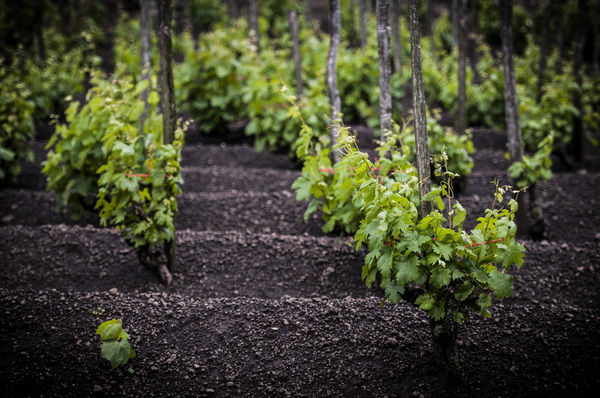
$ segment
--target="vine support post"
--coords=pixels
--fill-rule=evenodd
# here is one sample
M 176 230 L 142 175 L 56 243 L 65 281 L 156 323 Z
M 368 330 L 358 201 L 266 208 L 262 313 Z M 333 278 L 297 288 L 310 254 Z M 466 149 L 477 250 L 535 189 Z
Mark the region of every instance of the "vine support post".
M 418 0 L 409 0 L 409 21 L 410 27 L 411 49 L 412 80 L 415 133 L 416 155 L 416 163 L 419 181 L 419 193 L 420 197 L 419 214 L 420 218 L 427 216 L 432 210 L 431 202 L 424 201 L 421 199 L 431 191 L 431 172 L 426 117 L 426 102 L 423 83 L 419 25 L 418 12 Z
M 541 46 L 540 51 L 538 72 L 537 81 L 537 87 L 538 91 L 536 101 L 539 105 L 543 94 L 543 89 L 546 66 L 547 57 L 549 41 L 548 36 L 548 31 L 550 23 L 551 5 L 550 0 L 544 0 L 543 11 L 542 33 L 541 38 Z
M 430 53 L 433 58 L 436 59 L 436 52 L 437 54 L 435 39 L 434 29 L 433 27 L 435 18 L 433 10 L 433 0 L 427 0 L 427 4 L 426 29 L 429 34 L 430 40 Z
M 303 93 L 302 68 L 302 61 L 300 48 L 298 34 L 297 16 L 295 10 L 291 9 L 288 13 L 288 18 L 292 35 L 293 45 L 293 54 L 295 70 L 296 84 L 296 94 L 298 98 L 302 97 Z
M 356 0 L 350 0 L 349 9 L 350 13 L 349 18 L 350 16 L 350 28 L 349 37 L 350 47 L 356 47 L 357 42 L 358 42 L 355 22 L 356 4 Z
M 366 20 L 366 8 L 365 1 L 367 0 L 358 0 L 359 2 L 359 13 L 360 31 L 361 45 L 360 43 L 361 50 L 365 50 L 367 43 Z
M 141 99 L 144 103 L 144 110 L 140 118 L 140 131 L 143 131 L 143 127 L 150 110 L 150 105 L 148 101 L 149 95 L 151 88 L 151 58 L 150 54 L 151 42 L 151 15 L 150 10 L 152 3 L 145 0 L 139 0 L 140 10 L 140 44 L 141 66 L 142 70 L 141 79 L 148 81 L 148 87 L 142 91 L 140 95 Z
M 557 18 L 556 39 L 556 43 L 558 58 L 555 67 L 555 73 L 559 73 L 562 72 L 563 64 L 565 57 L 564 33 L 565 17 L 566 13 L 565 13 L 563 8 L 566 7 L 562 4 L 558 3 L 554 6 L 557 7 L 556 18 Z
M 391 74 L 390 51 L 390 27 L 388 23 L 390 0 L 377 0 L 376 7 L 377 28 L 378 48 L 379 79 L 380 97 L 380 119 L 381 139 L 384 143 L 391 130 L 391 113 L 392 109 L 391 88 Z
M 431 202 L 424 201 L 423 197 L 431 191 L 431 172 L 429 154 L 426 118 L 426 103 L 423 84 L 418 13 L 418 0 L 409 0 L 409 17 L 411 44 L 412 79 L 416 152 L 416 160 L 419 182 L 419 193 L 420 197 L 419 214 L 420 218 L 427 216 L 432 210 Z M 447 371 L 451 381 L 457 381 L 460 369 L 458 361 L 457 345 L 458 325 L 453 319 L 454 307 L 453 299 L 449 298 L 446 307 L 446 315 L 440 320 L 429 319 L 433 343 L 433 351 L 436 363 Z
M 600 32 L 599 28 L 600 24 L 599 20 L 600 18 L 600 0 L 594 0 L 593 9 L 593 31 L 592 35 L 593 53 L 592 58 L 593 56 L 593 76 L 597 78 L 600 77 L 600 47 L 599 38 Z
M 176 121 L 176 106 L 175 102 L 172 65 L 172 45 L 171 32 L 172 10 L 171 0 L 157 0 L 158 10 L 158 31 L 159 65 L 161 105 L 163 116 L 163 143 L 168 144 L 173 143 L 175 137 Z M 176 259 L 176 246 L 175 231 L 174 229 L 173 240 L 165 242 L 165 252 L 168 270 L 172 273 L 176 271 L 177 266 Z M 175 213 L 172 220 L 175 226 Z
M 329 96 L 331 125 L 330 132 L 332 151 L 331 151 L 333 163 L 337 163 L 341 158 L 341 152 L 337 149 L 333 149 L 338 138 L 341 127 L 341 102 L 338 89 L 337 80 L 337 60 L 340 42 L 340 35 L 341 17 L 339 0 L 330 0 L 331 36 L 329 52 L 327 63 L 327 84 Z
M 455 48 L 458 44 L 459 28 L 459 18 L 460 20 L 459 11 L 459 1 L 463 0 L 451 0 L 451 19 L 452 31 L 451 29 L 452 35 L 452 44 Z
M 516 78 L 513 60 L 512 10 L 512 0 L 500 0 L 499 3 L 501 32 L 503 65 L 504 75 L 504 91 L 506 123 L 509 154 L 511 163 L 523 161 L 523 143 L 520 119 L 518 98 L 516 90 Z M 518 195 L 517 200 L 519 207 L 516 217 L 519 234 L 527 234 L 528 227 L 527 214 L 527 208 L 525 199 L 525 195 Z
M 468 16 L 467 7 L 467 0 L 459 0 L 460 15 L 458 29 L 458 51 L 459 55 L 458 76 L 458 111 L 457 130 L 458 134 L 464 134 L 467 127 L 467 105 L 466 82 L 466 67 L 467 39 L 467 20 Z
M 400 29 L 400 4 L 399 0 L 390 0 L 390 10 L 391 24 L 392 34 L 394 49 L 394 71 L 397 75 L 401 73 L 402 63 L 402 47 Z
M 250 40 L 252 44 L 255 48 L 257 53 L 261 53 L 260 42 L 260 33 L 259 24 L 258 20 L 259 12 L 258 0 L 250 0 L 248 15 L 249 23 L 249 34 Z
M 472 81 L 477 84 L 480 80 L 480 77 L 477 66 L 479 62 L 479 55 L 478 42 L 477 38 L 480 34 L 479 29 L 479 16 L 478 1 L 470 1 L 470 13 L 469 22 L 470 26 L 469 30 L 472 34 L 469 39 L 469 45 L 472 46 L 472 59 L 470 59 L 470 65 L 472 65 L 473 76 Z

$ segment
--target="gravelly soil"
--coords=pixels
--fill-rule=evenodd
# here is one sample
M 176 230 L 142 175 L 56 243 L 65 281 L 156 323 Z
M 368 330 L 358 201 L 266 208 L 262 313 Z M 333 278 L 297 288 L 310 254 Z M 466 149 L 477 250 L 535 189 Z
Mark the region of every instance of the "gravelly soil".
M 322 234 L 317 216 L 303 223 L 304 203 L 297 203 L 289 186 L 299 174 L 296 164 L 280 154 L 257 154 L 247 145 L 189 145 L 184 149 L 185 183 L 178 220 L 179 270 L 170 288 L 160 284 L 155 275 L 139 265 L 133 252 L 113 230 L 99 228 L 97 216 L 89 212 L 77 223 L 64 214 L 53 213 L 53 193 L 45 192 L 40 170 L 44 141 L 35 143 L 38 163 L 25 165 L 20 181 L 0 188 L 0 354 L 0 385 L 5 396 L 132 396 L 255 396 L 466 397 L 593 397 L 600 388 L 598 361 L 600 354 L 600 215 L 595 206 L 600 194 L 600 151 L 590 150 L 587 170 L 578 173 L 559 171 L 551 181 L 538 187 L 547 220 L 546 234 L 541 242 L 525 237 L 526 263 L 515 275 L 515 295 L 494 306 L 492 319 L 475 318 L 460 327 L 460 352 L 464 375 L 460 386 L 447 385 L 444 374 L 434 368 L 426 316 L 406 304 L 380 306 L 381 292 L 367 289 L 359 277 L 364 252 L 355 253 L 348 245 L 352 238 Z M 489 206 L 493 188 L 489 181 L 505 176 L 504 141 L 502 134 L 482 129 L 475 131 L 475 170 L 460 201 L 473 217 Z M 137 355 L 131 362 L 135 374 L 122 370 L 111 371 L 107 361 L 101 358 L 95 329 L 102 321 L 121 317 Z

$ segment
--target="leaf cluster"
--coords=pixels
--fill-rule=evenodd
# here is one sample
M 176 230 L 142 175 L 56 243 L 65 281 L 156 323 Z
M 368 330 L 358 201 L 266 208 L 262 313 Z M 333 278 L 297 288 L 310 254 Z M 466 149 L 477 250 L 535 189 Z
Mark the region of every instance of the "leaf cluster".
M 519 268 L 523 263 L 524 247 L 515 241 L 516 228 L 514 217 L 517 207 L 516 201 L 511 200 L 506 208 L 486 210 L 485 215 L 477 219 L 478 223 L 469 233 L 462 229 L 467 216 L 466 210 L 457 202 L 447 207 L 448 212 L 444 213 L 446 199 L 451 202 L 447 183 L 435 188 L 423 199 L 437 203 L 437 208 L 424 218 L 419 219 L 417 204 L 405 193 L 418 191 L 418 182 L 413 178 L 402 184 L 394 184 L 391 189 L 371 177 L 369 171 L 373 166 L 364 156 L 352 155 L 357 172 L 354 177 L 360 188 L 356 195 L 363 203 L 361 210 L 364 216 L 354 238 L 358 249 L 363 244 L 367 245 L 369 252 L 365 259 L 362 275 L 369 287 L 379 278 L 379 286 L 384 290 L 386 299 L 393 303 L 406 300 L 423 310 L 434 320 L 443 319 L 449 310 L 455 322 L 468 321 L 470 310 L 489 317 L 492 296 L 501 299 L 511 294 L 513 277 L 505 271 L 515 263 Z
M 516 201 L 512 199 L 505 208 L 496 209 L 495 203 L 501 203 L 508 188 L 498 186 L 494 205 L 477 220 L 477 225 L 468 233 L 463 227 L 468 214 L 458 201 L 453 203 L 452 180 L 456 175 L 447 171 L 448 157 L 444 152 L 436 157 L 442 182 L 422 199 L 436 203 L 436 209 L 421 220 L 418 215 L 419 195 L 417 171 L 410 162 L 411 147 L 403 142 L 403 136 L 398 125 L 379 149 L 379 160 L 372 162 L 366 153 L 360 152 L 355 139 L 347 129 L 342 129 L 336 148 L 340 148 L 345 156 L 338 164 L 331 165 L 328 146 L 313 145 L 311 129 L 306 125 L 302 128 L 298 156 L 304 159 L 303 175 L 293 184 L 298 200 L 310 200 L 304 218 L 321 207 L 326 233 L 337 226 L 354 235 L 356 250 L 365 244 L 369 250 L 361 274 L 369 287 L 377 280 L 387 299 L 394 303 L 406 300 L 427 312 L 432 319 L 439 320 L 450 314 L 456 322 L 468 321 L 470 310 L 490 317 L 489 309 L 494 296 L 501 299 L 511 294 L 513 277 L 505 271 L 514 264 L 522 266 L 525 248 L 515 241 L 516 227 L 514 216 L 518 208 Z
M 361 184 L 356 183 L 355 174 L 358 172 L 348 156 L 344 156 L 338 163 L 332 165 L 329 137 L 325 135 L 320 136 L 320 140 L 315 140 L 311 126 L 303 125 L 297 144 L 297 157 L 303 160 L 302 174 L 291 187 L 296 191 L 296 199 L 310 202 L 304 214 L 305 221 L 313 213 L 319 210 L 324 221 L 323 232 L 331 232 L 337 228 L 345 233 L 354 234 L 359 227 L 360 221 L 364 216 L 361 208 L 363 199 L 356 196 Z M 415 171 L 409 161 L 411 154 L 409 146 L 401 149 L 400 128 L 396 125 L 393 133 L 388 135 L 387 139 L 378 149 L 378 159 L 372 171 L 373 177 L 389 188 L 395 184 L 402 184 L 409 179 L 416 179 Z M 348 127 L 343 127 L 334 150 L 342 150 L 346 155 L 352 147 L 356 157 L 366 155 L 357 151 L 356 138 Z M 418 203 L 418 191 L 410 191 L 404 192 Z M 405 170 L 412 170 L 408 174 Z
M 538 145 L 538 149 L 532 156 L 524 155 L 522 160 L 514 162 L 509 166 L 508 171 L 511 178 L 515 183 L 518 188 L 523 188 L 541 181 L 547 181 L 553 176 L 551 171 L 552 161 L 550 156 L 553 149 L 553 139 L 554 135 L 551 131 Z
M 30 142 L 34 139 L 35 135 L 33 116 L 35 105 L 26 84 L 20 81 L 19 77 L 4 68 L 0 68 L 0 181 L 10 179 L 15 180 L 20 173 L 21 169 L 20 163 L 23 158 L 33 159 L 33 153 L 30 148 Z
M 177 101 L 183 111 L 190 112 L 203 133 L 229 133 L 233 121 L 246 120 L 245 134 L 254 138 L 256 149 L 274 151 L 294 149 L 301 123 L 289 117 L 290 112 L 295 112 L 281 94 L 282 82 L 288 91 L 287 95 L 294 95 L 294 67 L 292 59 L 292 44 L 287 23 L 279 27 L 276 18 L 272 29 L 280 33 L 272 40 L 262 42 L 260 55 L 252 47 L 247 36 L 247 20 L 230 21 L 229 25 L 217 24 L 212 31 L 201 35 L 196 47 L 187 32 L 174 41 L 186 44 L 182 48 L 183 62 L 176 67 L 174 72 Z M 376 42 L 371 41 L 366 51 L 342 47 L 338 57 L 338 86 L 342 99 L 342 112 L 349 121 L 365 121 L 376 130 L 379 123 L 379 100 L 377 54 Z M 304 122 L 312 127 L 316 135 L 325 132 L 326 122 L 325 116 L 329 111 L 326 83 L 326 61 L 329 43 L 329 38 L 310 27 L 308 22 L 300 17 L 299 22 L 304 94 L 296 99 L 304 118 Z M 396 118 L 401 116 L 401 100 L 405 94 L 403 86 L 409 77 L 407 70 L 405 74 L 395 74 L 392 79 L 393 111 Z M 375 25 L 369 23 L 369 35 L 375 36 Z M 263 22 L 275 14 L 266 12 Z
M 591 143 L 597 144 L 591 133 L 600 125 L 600 114 L 598 110 L 600 87 L 596 79 L 584 75 L 582 87 L 583 106 L 581 110 L 574 107 L 573 99 L 579 88 L 573 76 L 571 62 L 560 61 L 556 52 L 549 54 L 541 94 L 538 88 L 538 75 L 540 48 L 530 41 L 528 45 L 521 50 L 522 55 L 514 56 L 522 129 L 524 142 L 530 150 L 536 150 L 538 146 L 550 132 L 554 132 L 554 146 L 571 143 L 575 118 L 581 114 L 585 121 L 586 137 Z M 481 37 L 477 37 L 478 62 L 476 66 L 478 78 L 474 79 L 474 71 L 467 66 L 467 114 L 469 124 L 486 126 L 499 130 L 505 129 L 504 102 L 504 79 L 500 56 L 493 55 L 489 46 Z M 458 83 L 456 77 L 458 73 L 458 56 L 456 48 L 433 55 L 426 48 L 423 54 L 423 78 L 427 97 L 442 104 L 443 108 L 454 115 L 458 110 Z M 425 48 L 429 45 L 429 41 L 423 41 Z
M 79 46 L 66 50 L 63 43 L 56 43 L 58 34 L 51 28 L 46 30 L 48 49 L 47 59 L 42 61 L 28 54 L 16 52 L 11 64 L 6 64 L 0 59 L 0 180 L 17 178 L 21 171 L 20 162 L 23 158 L 33 161 L 33 153 L 30 148 L 30 142 L 35 136 L 35 124 L 47 121 L 49 117 L 64 110 L 66 99 L 82 90 L 85 71 L 95 58 L 89 55 L 90 42 L 85 40 Z
M 324 223 L 323 232 L 331 232 L 337 227 L 342 228 L 345 233 L 353 233 L 358 227 L 358 222 L 361 216 L 357 205 L 353 203 L 353 196 L 356 188 L 350 176 L 354 172 L 346 168 L 342 161 L 332 166 L 329 141 L 324 136 L 322 141 L 313 142 L 313 129 L 309 126 L 303 125 L 297 144 L 297 157 L 303 159 L 302 175 L 293 183 L 292 187 L 296 192 L 296 199 L 310 202 L 304 214 L 304 220 L 307 221 L 309 216 L 321 208 L 322 216 Z M 349 140 L 353 139 L 346 128 L 341 131 Z
M 35 107 L 33 116 L 36 123 L 47 121 L 51 115 L 62 113 L 72 97 L 82 92 L 86 73 L 91 68 L 98 66 L 100 61 L 100 57 L 92 55 L 94 46 L 90 34 L 82 34 L 75 46 L 68 47 L 63 37 L 53 28 L 47 28 L 44 33 L 48 49 L 46 59 L 41 60 L 36 57 L 20 54 L 14 59 L 12 64 L 6 66 L 14 74 L 18 75 L 21 81 L 25 83 L 30 93 L 30 98 L 34 103 Z
M 118 115 L 119 119 L 113 119 L 103 137 L 103 150 L 107 157 L 105 164 L 98 168 L 97 173 L 101 175 L 97 182 L 99 186 L 95 208 L 99 211 L 102 225 L 114 224 L 124 237 L 137 248 L 144 247 L 152 247 L 174 239 L 174 216 L 177 211 L 176 197 L 182 192 L 179 186 L 183 182 L 180 172 L 181 149 L 183 142 L 183 130 L 179 127 L 175 133 L 175 140 L 173 144 L 163 144 L 162 127 L 162 116 L 155 113 L 154 108 L 158 102 L 158 94 L 152 91 L 149 101 L 152 107 L 142 132 L 137 127 L 144 105 L 141 100 L 135 101 L 128 99 L 133 105 L 125 115 Z M 145 87 L 146 81 L 138 84 L 131 93 L 135 98 Z
M 115 79 L 110 82 L 94 75 L 92 88 L 88 93 L 87 102 L 80 110 L 78 102 L 72 102 L 67 111 L 67 124 L 57 124 L 55 133 L 48 144 L 49 151 L 43 170 L 48 180 L 48 189 L 54 189 L 58 208 L 69 206 L 72 216 L 79 217 L 83 209 L 94 207 L 99 213 L 103 225 L 113 224 L 138 251 L 149 249 L 174 238 L 174 216 L 177 209 L 176 197 L 181 193 L 179 186 L 182 182 L 180 170 L 181 150 L 183 143 L 183 131 L 181 127 L 176 130 L 174 144 L 163 145 L 162 118 L 155 110 L 159 97 L 155 91 L 150 91 L 149 100 L 150 107 L 145 123 L 141 127 L 140 120 L 146 105 L 140 98 L 140 93 L 147 88 L 148 82 L 144 81 L 134 85 L 128 81 Z
M 81 107 L 78 101 L 72 101 L 65 112 L 66 123 L 57 123 L 53 135 L 45 148 L 48 149 L 47 158 L 43 165 L 42 173 L 46 175 L 47 181 L 47 189 L 54 189 L 55 193 L 57 211 L 68 206 L 71 216 L 75 219 L 80 218 L 84 209 L 89 209 L 95 204 L 98 187 L 96 171 L 106 162 L 106 154 L 103 149 L 102 139 L 116 113 L 129 108 L 129 104 L 122 109 L 123 95 L 116 86 L 94 75 L 93 80 L 93 86 L 87 94 L 87 103 Z
M 468 131 L 463 134 L 458 134 L 450 127 L 444 127 L 440 125 L 441 113 L 440 109 L 426 110 L 426 117 L 428 137 L 428 145 L 430 153 L 437 154 L 444 152 L 446 157 L 446 168 L 456 174 L 463 177 L 469 176 L 474 165 L 472 155 L 474 152 L 474 147 L 471 138 L 471 133 Z M 399 132 L 401 141 L 404 147 L 415 148 L 414 124 L 411 115 L 405 122 L 402 128 Z M 415 161 L 415 153 L 407 153 L 407 159 L 410 163 Z
M 238 24 L 227 29 L 219 26 L 214 30 L 201 35 L 198 41 L 198 51 L 191 48 L 185 52 L 183 62 L 173 68 L 176 101 L 182 111 L 190 113 L 201 131 L 206 133 L 217 132 L 227 132 L 229 124 L 242 118 L 244 114 L 244 105 L 241 91 L 246 77 L 241 60 L 242 54 L 247 51 L 248 41 L 246 37 L 244 20 L 240 20 Z
M 101 357 L 110 361 L 112 371 L 119 366 L 123 366 L 131 359 L 135 357 L 135 352 L 130 346 L 128 333 L 122 328 L 122 319 L 113 319 L 103 323 L 96 329 L 96 334 L 100 335 L 100 339 L 102 343 L 101 353 Z M 130 367 L 129 371 L 133 374 L 133 370 Z

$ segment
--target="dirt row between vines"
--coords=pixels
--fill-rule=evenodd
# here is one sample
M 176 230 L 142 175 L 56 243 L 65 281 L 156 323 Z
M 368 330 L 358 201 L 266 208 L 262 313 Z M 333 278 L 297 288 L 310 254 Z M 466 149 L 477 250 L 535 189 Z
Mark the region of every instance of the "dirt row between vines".
M 297 203 L 290 184 L 301 174 L 296 165 L 283 155 L 255 153 L 248 145 L 210 145 L 195 143 L 184 148 L 184 181 L 177 224 L 179 270 L 171 287 L 161 285 L 154 274 L 139 265 L 133 252 L 112 229 L 100 228 L 97 216 L 89 211 L 76 223 L 65 214 L 55 214 L 53 194 L 46 191 L 39 163 L 43 158 L 44 142 L 35 142 L 36 164 L 25 164 L 21 180 L 0 189 L 0 348 L 0 384 L 7 396 L 307 396 L 399 396 L 451 396 L 506 397 L 590 396 L 600 388 L 598 367 L 600 327 L 600 215 L 595 206 L 600 194 L 600 155 L 597 149 L 590 151 L 587 170 L 578 173 L 559 171 L 551 181 L 538 187 L 548 222 L 544 241 L 522 240 L 527 249 L 526 265 L 515 274 L 515 294 L 494 307 L 492 319 L 476 317 L 460 328 L 460 353 L 465 375 L 459 387 L 445 385 L 445 376 L 434 370 L 426 316 L 406 304 L 380 306 L 381 291 L 366 288 L 360 277 L 364 251 L 356 253 L 349 245 L 351 238 L 322 234 L 318 215 L 303 223 L 304 203 Z M 464 196 L 458 198 L 471 216 L 471 224 L 491 203 L 493 178 L 508 182 L 501 134 L 483 130 L 475 132 L 475 167 Z M 135 374 L 122 370 L 110 371 L 108 362 L 101 357 L 95 329 L 100 322 L 121 316 L 138 356 L 131 361 Z

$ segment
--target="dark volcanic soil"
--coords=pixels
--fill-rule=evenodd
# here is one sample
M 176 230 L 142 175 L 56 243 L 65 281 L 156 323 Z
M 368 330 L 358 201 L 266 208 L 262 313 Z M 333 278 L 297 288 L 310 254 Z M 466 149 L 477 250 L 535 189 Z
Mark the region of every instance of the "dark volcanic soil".
M 434 368 L 427 317 L 407 304 L 380 306 L 381 292 L 366 288 L 360 277 L 364 251 L 354 252 L 349 245 L 351 238 L 322 234 L 318 215 L 303 223 L 304 203 L 297 203 L 290 186 L 301 173 L 284 155 L 257 154 L 247 145 L 188 145 L 184 150 L 184 193 L 181 197 L 177 236 L 179 269 L 170 288 L 159 283 L 155 275 L 138 264 L 135 254 L 112 229 L 101 229 L 94 213 L 88 213 L 78 222 L 54 211 L 53 193 L 45 192 L 39 164 L 43 157 L 44 141 L 35 142 L 38 164 L 25 164 L 20 181 L 0 188 L 0 383 L 4 397 L 156 396 L 337 397 L 595 397 L 600 389 L 600 226 L 600 211 L 600 150 L 591 147 L 586 171 L 576 172 L 558 171 L 551 181 L 537 188 L 548 221 L 543 241 L 521 240 L 527 249 L 526 264 L 515 274 L 515 294 L 492 308 L 492 319 L 474 318 L 460 329 L 460 353 L 464 374 L 460 386 L 447 385 L 445 375 Z M 461 202 L 474 220 L 491 204 L 494 177 L 507 183 L 503 135 L 489 130 L 475 130 L 475 168 Z M 134 375 L 121 368 L 111 372 L 109 363 L 100 357 L 99 337 L 93 334 L 100 322 L 121 317 L 137 355 L 129 364 L 135 371 Z M 361 143 L 370 141 L 368 133 Z

